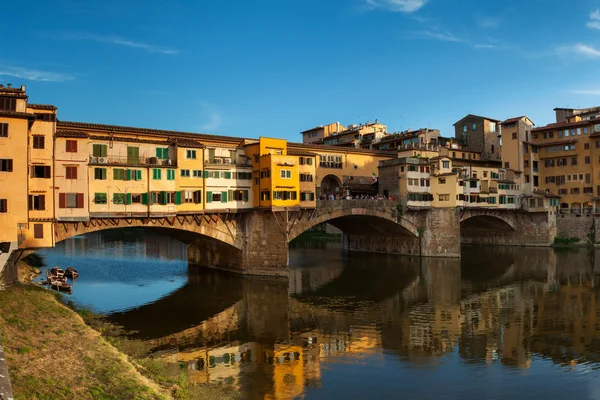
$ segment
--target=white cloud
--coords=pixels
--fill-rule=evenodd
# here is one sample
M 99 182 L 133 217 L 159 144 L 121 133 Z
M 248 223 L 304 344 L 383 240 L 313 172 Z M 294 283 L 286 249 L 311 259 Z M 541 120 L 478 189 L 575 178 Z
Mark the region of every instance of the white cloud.
M 62 82 L 72 80 L 75 78 L 73 75 L 39 70 L 16 66 L 12 66 L 0 64 L 0 76 L 9 76 L 32 81 L 55 82 Z
M 207 102 L 201 102 L 200 105 L 201 111 L 201 115 L 206 121 L 202 124 L 201 124 L 199 128 L 202 133 L 206 132 L 211 133 L 221 127 L 224 121 L 224 114 L 219 108 L 214 105 Z
M 446 33 L 438 32 L 434 32 L 429 30 L 425 30 L 425 31 L 416 32 L 420 35 L 430 38 L 443 41 L 452 42 L 463 42 L 463 39 L 460 38 L 451 33 L 447 32 Z
M 590 21 L 587 22 L 586 26 L 591 29 L 598 30 L 600 30 L 600 10 L 597 10 L 589 14 Z
M 600 96 L 600 89 L 583 89 L 579 90 L 572 90 L 571 93 L 581 95 L 587 95 L 596 96 Z
M 497 18 L 489 17 L 484 17 L 482 16 L 477 18 L 477 24 L 482 28 L 491 28 L 496 27 L 499 25 L 499 21 Z
M 498 47 L 497 45 L 493 44 L 474 44 L 472 47 L 476 49 L 493 49 Z
M 585 58 L 591 58 L 593 59 L 600 58 L 600 50 L 586 44 L 580 43 L 570 46 L 563 46 L 556 49 L 559 54 L 566 55 L 576 55 Z
M 376 8 L 380 8 L 395 12 L 412 13 L 418 10 L 424 6 L 429 0 L 366 0 L 366 3 L 370 6 Z
M 126 39 L 116 35 L 99 35 L 87 33 L 81 33 L 79 34 L 70 34 L 54 36 L 59 39 L 74 40 L 90 40 L 98 42 L 123 46 L 145 50 L 150 53 L 157 53 L 161 54 L 174 55 L 179 53 L 179 50 L 173 48 L 160 46 Z

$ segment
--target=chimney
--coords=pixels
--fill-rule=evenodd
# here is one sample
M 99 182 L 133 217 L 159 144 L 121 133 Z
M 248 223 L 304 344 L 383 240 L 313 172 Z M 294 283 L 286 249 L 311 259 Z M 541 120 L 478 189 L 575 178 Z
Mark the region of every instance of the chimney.
M 7 88 L 11 88 L 12 85 L 9 83 L 8 85 L 7 83 Z
M 375 120 L 375 124 L 378 124 L 378 120 L 377 117 Z
M 24 93 L 26 90 L 26 86 L 25 85 L 21 85 L 21 89 Z

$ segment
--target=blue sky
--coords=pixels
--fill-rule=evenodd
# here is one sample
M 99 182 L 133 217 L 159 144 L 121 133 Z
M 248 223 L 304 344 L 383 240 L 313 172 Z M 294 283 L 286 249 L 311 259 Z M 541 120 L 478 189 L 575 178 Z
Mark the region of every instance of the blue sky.
M 210 1 L 36 0 L 3 2 L 2 49 L 0 56 L 0 83 L 27 84 L 30 102 L 58 105 L 59 119 L 211 133 L 247 137 L 270 136 L 300 141 L 299 131 L 330 122 L 357 123 L 378 119 L 392 131 L 423 127 L 439 128 L 444 136 L 452 135 L 452 124 L 470 112 L 500 119 L 526 114 L 539 126 L 553 121 L 553 107 L 586 107 L 600 104 L 600 0 L 302 0 Z

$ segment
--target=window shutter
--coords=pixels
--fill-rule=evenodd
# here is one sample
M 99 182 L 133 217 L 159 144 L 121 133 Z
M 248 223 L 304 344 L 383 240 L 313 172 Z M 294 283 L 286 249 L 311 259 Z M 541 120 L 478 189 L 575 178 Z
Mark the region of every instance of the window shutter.
M 222 201 L 222 203 L 226 203 L 228 202 L 227 193 L 226 191 L 222 192 L 221 191 L 222 197 L 221 203 Z
M 175 203 L 176 205 L 180 205 L 182 202 L 182 193 L 181 191 L 177 191 L 176 193 L 175 191 Z
M 209 177 L 208 174 L 209 171 L 206 171 L 205 169 L 204 174 L 204 178 L 208 178 Z
M 40 195 L 38 196 L 39 200 L 39 209 L 41 210 L 45 210 L 45 195 Z
M 244 202 L 248 202 L 249 200 L 249 192 L 248 190 L 244 190 L 243 193 L 243 200 Z
M 231 179 L 231 172 L 225 172 L 225 178 L 227 179 Z
M 77 193 L 76 198 L 76 207 L 79 208 L 84 208 L 84 194 L 82 193 Z
M 78 142 L 75 140 L 73 140 L 72 143 L 72 147 L 71 151 L 73 152 L 77 152 L 78 150 Z
M 131 180 L 131 171 L 132 170 L 128 169 L 123 171 L 125 171 L 125 180 Z
M 141 201 L 143 205 L 147 205 L 148 203 L 148 194 L 146 193 L 142 193 L 141 196 Z
M 202 195 L 201 197 L 202 191 L 199 190 L 194 192 L 194 203 L 197 204 L 201 203 L 201 201 Z
M 34 224 L 34 238 L 43 238 L 43 225 L 41 224 Z
M 66 194 L 64 193 L 59 193 L 59 208 L 66 208 Z M 30 198 L 30 202 L 31 200 L 31 196 L 29 196 Z M 31 206 L 30 207 L 31 209 Z
M 132 204 L 132 195 L 131 193 L 127 193 L 126 196 L 126 204 Z
M 234 200 L 233 191 L 234 190 L 228 190 L 228 198 L 233 201 Z
M 210 192 L 206 192 L 206 201 L 207 203 L 211 203 L 212 201 L 212 192 L 208 191 Z
M 5 160 L 7 161 L 7 166 L 6 164 L 7 170 L 7 172 L 12 172 L 13 170 L 13 160 L 11 159 L 7 159 L 9 160 Z
M 140 170 L 135 171 L 137 172 L 137 180 L 142 180 L 142 171 Z
M 161 194 L 161 199 L 160 204 L 165 205 L 167 204 L 167 193 L 166 191 L 162 191 Z

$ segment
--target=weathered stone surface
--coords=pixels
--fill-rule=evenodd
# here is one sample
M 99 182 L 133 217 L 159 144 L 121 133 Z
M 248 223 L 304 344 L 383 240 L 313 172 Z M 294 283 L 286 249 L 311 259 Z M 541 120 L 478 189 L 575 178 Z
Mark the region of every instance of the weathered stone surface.
M 599 241 L 598 231 L 600 218 L 593 214 L 584 214 L 580 215 L 570 214 L 556 214 L 557 224 L 557 236 L 568 238 L 577 238 L 588 243 L 595 243 Z
M 552 243 L 556 234 L 556 215 L 545 213 L 530 213 L 519 210 L 502 210 L 478 208 L 466 209 L 437 208 L 425 209 L 406 209 L 398 206 L 396 202 L 384 200 L 336 200 L 318 202 L 315 210 L 292 209 L 274 210 L 254 210 L 249 212 L 225 214 L 205 214 L 157 218 L 134 218 L 96 219 L 88 223 L 74 222 L 56 222 L 55 227 L 56 242 L 77 235 L 104 229 L 131 227 L 145 227 L 161 231 L 189 244 L 188 256 L 190 263 L 237 272 L 243 274 L 288 276 L 288 243 L 302 233 L 320 224 L 328 223 L 344 232 L 343 243 L 345 250 L 373 252 L 429 257 L 460 258 L 460 243 L 529 246 L 546 246 Z

